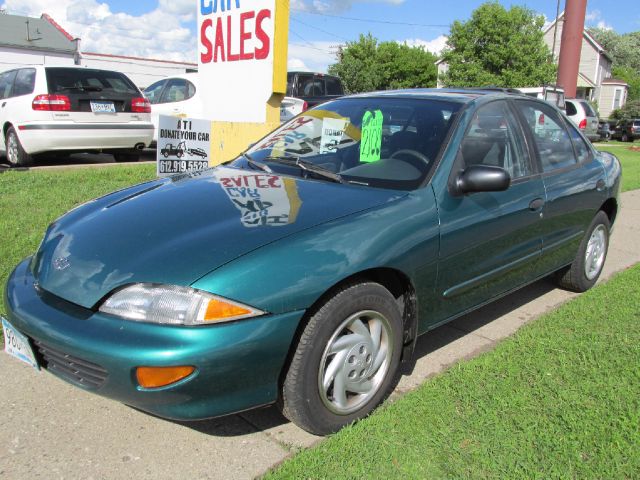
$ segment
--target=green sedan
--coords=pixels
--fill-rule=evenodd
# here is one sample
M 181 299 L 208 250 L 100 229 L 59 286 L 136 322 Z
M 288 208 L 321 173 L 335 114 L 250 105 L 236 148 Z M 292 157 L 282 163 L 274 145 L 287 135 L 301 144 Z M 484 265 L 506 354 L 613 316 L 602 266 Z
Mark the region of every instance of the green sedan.
M 410 361 L 417 337 L 476 308 L 551 274 L 561 287 L 580 292 L 594 286 L 603 268 L 611 230 L 619 208 L 621 166 L 613 154 L 598 152 L 557 108 L 543 101 L 512 93 L 484 90 L 421 90 L 371 93 L 341 98 L 300 114 L 232 161 L 218 167 L 149 182 L 107 195 L 72 210 L 50 225 L 36 253 L 16 267 L 6 285 L 5 351 L 76 386 L 165 418 L 188 420 L 210 418 L 276 402 L 288 418 L 311 433 L 327 434 L 369 414 L 395 387 L 403 362 Z

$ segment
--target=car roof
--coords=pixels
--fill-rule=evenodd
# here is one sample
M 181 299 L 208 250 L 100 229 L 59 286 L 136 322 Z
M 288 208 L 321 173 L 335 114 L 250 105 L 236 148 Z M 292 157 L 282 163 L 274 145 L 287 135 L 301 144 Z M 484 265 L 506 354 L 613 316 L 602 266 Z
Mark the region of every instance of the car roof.
M 523 94 L 517 90 L 504 88 L 493 87 L 479 88 L 423 88 L 379 91 L 363 93 L 351 95 L 346 98 L 369 98 L 374 97 L 383 98 L 387 97 L 396 98 L 411 98 L 455 101 L 461 103 L 467 103 L 482 97 L 499 98 L 504 98 L 519 97 L 529 100 L 536 101 L 536 99 Z

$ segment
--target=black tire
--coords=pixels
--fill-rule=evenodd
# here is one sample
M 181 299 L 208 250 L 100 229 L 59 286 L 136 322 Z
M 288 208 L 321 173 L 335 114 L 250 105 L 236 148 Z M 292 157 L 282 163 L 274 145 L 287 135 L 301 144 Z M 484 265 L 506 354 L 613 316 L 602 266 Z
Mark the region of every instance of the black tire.
M 592 221 L 580 245 L 575 259 L 572 264 L 556 272 L 555 280 L 559 286 L 568 290 L 580 293 L 590 289 L 597 281 L 602 271 L 605 262 L 609 244 L 609 235 L 610 223 L 608 217 L 603 211 L 599 211 Z M 588 263 L 586 262 L 589 255 L 593 260 Z M 595 257 L 593 251 L 594 247 L 598 249 Z M 593 238 L 602 235 L 601 241 Z M 598 245 L 602 242 L 602 246 Z
M 161 152 L 164 157 L 164 158 L 168 158 L 169 156 L 169 152 L 167 151 L 163 151 Z
M 30 166 L 33 162 L 33 157 L 25 152 L 21 144 L 14 127 L 10 127 L 7 131 L 5 139 L 6 155 L 8 163 L 14 167 L 25 167 Z
M 114 153 L 113 155 L 116 162 L 135 162 L 139 161 L 140 155 L 141 154 L 135 153 Z
M 402 348 L 403 325 L 401 312 L 394 298 L 388 290 L 376 283 L 362 283 L 343 287 L 319 308 L 313 312 L 302 334 L 284 378 L 280 408 L 284 415 L 306 431 L 318 435 L 326 435 L 337 431 L 342 427 L 366 416 L 387 397 L 397 382 Z M 340 349 L 337 353 L 330 353 L 330 345 Z M 332 365 L 337 365 L 333 376 L 328 373 Z M 342 379 L 343 388 L 338 388 L 338 378 Z M 381 333 L 372 335 L 370 331 L 376 331 L 378 326 Z M 324 388 L 321 384 L 324 379 L 329 387 Z M 359 333 L 362 326 L 366 329 L 365 334 Z M 349 388 L 362 390 L 358 394 Z M 336 394 L 337 387 L 344 395 Z

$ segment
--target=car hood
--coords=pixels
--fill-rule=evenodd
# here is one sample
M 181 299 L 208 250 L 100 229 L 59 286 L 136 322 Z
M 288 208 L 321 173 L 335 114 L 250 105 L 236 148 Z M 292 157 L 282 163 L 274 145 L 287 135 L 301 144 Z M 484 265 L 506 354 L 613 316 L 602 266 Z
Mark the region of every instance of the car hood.
M 138 185 L 89 202 L 67 213 L 50 226 L 31 264 L 34 275 L 40 288 L 76 304 L 89 308 L 93 307 L 116 288 L 129 283 L 150 282 L 187 286 L 218 267 L 262 246 L 328 221 L 387 203 L 404 196 L 402 192 L 279 176 L 224 167 L 182 175 Z

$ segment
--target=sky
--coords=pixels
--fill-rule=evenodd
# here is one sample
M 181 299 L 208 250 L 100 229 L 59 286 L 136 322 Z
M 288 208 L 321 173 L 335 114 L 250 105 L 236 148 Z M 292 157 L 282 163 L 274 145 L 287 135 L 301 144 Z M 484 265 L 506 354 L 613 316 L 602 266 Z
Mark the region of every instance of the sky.
M 358 39 L 360 34 L 370 33 L 380 41 L 396 41 L 420 46 L 437 54 L 444 47 L 450 24 L 455 20 L 468 21 L 473 10 L 485 2 L 477 0 L 291 0 L 288 64 L 289 70 L 307 70 L 325 72 L 328 66 L 335 62 L 335 54 L 339 46 Z M 73 36 L 81 38 L 82 51 L 197 62 L 196 15 L 200 0 L 0 0 L 0 8 L 10 14 L 38 17 L 46 12 Z M 621 34 L 640 30 L 640 10 L 637 0 L 588 0 L 586 26 L 610 28 Z M 524 6 L 542 15 L 548 20 L 555 18 L 557 2 L 552 0 L 500 1 L 507 9 L 512 5 Z M 252 0 L 242 0 L 243 5 L 250 4 Z M 564 8 L 565 0 L 560 0 L 560 9 Z

